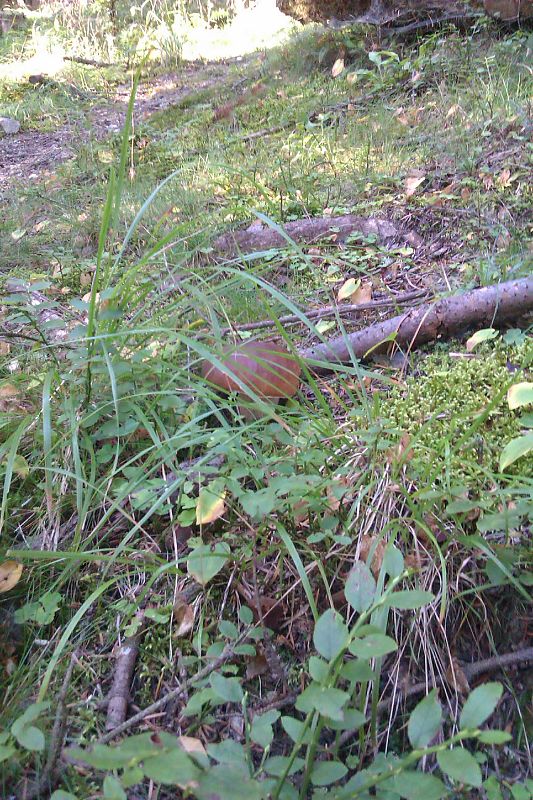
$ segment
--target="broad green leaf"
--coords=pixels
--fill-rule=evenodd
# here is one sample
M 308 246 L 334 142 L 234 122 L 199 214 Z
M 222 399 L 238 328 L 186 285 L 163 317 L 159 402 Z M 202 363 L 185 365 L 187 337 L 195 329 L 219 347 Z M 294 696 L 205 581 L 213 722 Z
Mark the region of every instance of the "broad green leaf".
M 488 800 L 504 800 L 503 797 L 498 780 L 495 776 L 491 776 L 486 780 L 484 781 L 483 786 L 487 799 Z
M 367 682 L 373 679 L 373 671 L 367 661 L 359 659 L 353 659 L 343 664 L 341 671 L 341 676 L 345 679 L 351 682 Z
M 222 620 L 219 624 L 219 631 L 221 635 L 229 639 L 238 639 L 238 630 L 235 624 L 230 621 L 226 620 Z
M 69 792 L 61 790 L 56 790 L 51 794 L 50 800 L 78 800 L 77 796 Z
M 507 394 L 507 397 L 509 408 L 513 410 L 525 405 L 533 404 L 533 383 L 529 382 L 521 382 L 510 387 Z
M 321 762 L 318 762 L 311 774 L 311 782 L 316 786 L 327 786 L 338 781 L 344 777 L 348 771 L 346 766 L 342 763 L 338 761 L 325 761 Z
M 47 592 L 37 600 L 26 604 L 15 611 L 15 620 L 18 624 L 22 624 L 27 621 L 34 621 L 43 625 L 50 624 L 53 620 L 61 602 L 61 594 L 58 592 Z
M 417 749 L 426 747 L 438 732 L 440 728 L 442 716 L 442 710 L 436 696 L 436 690 L 433 690 L 430 694 L 421 700 L 417 705 L 410 716 L 408 724 L 408 737 L 412 747 Z
M 500 472 L 504 471 L 509 466 L 523 456 L 526 455 L 533 450 L 533 432 L 531 432 L 513 439 L 506 444 L 502 451 L 500 456 L 499 467 Z
M 479 765 L 473 756 L 466 750 L 462 748 L 442 751 L 437 753 L 437 761 L 441 770 L 453 780 L 476 787 L 480 787 L 482 783 L 482 775 Z
M 289 757 L 275 756 L 268 758 L 264 765 L 264 770 L 267 774 L 279 777 L 285 770 L 289 761 Z M 301 758 L 295 758 L 294 762 L 292 765 L 288 774 L 292 775 L 301 770 L 304 765 L 304 760 Z
M 335 721 L 330 719 L 327 723 L 327 727 L 333 730 L 355 730 L 365 724 L 366 720 L 365 715 L 357 709 L 343 708 L 343 721 Z
M 315 682 L 324 683 L 328 674 L 328 663 L 321 658 L 315 656 L 311 656 L 308 665 L 309 673 Z
M 515 782 L 511 787 L 511 792 L 513 800 L 531 800 L 533 793 L 530 787 L 528 787 L 521 783 Z
M 103 786 L 104 796 L 105 800 L 127 800 L 126 794 L 119 780 L 112 775 L 107 775 L 104 779 Z
M 177 749 L 169 752 L 165 749 L 160 754 L 144 760 L 143 765 L 143 769 L 145 776 L 159 783 L 167 784 L 171 785 L 176 784 L 181 787 L 192 781 L 196 780 L 200 776 L 200 771 L 183 751 Z
M 0 763 L 12 757 L 16 752 L 16 748 L 12 745 L 5 745 L 1 744 L 0 747 Z
M 386 605 L 393 608 L 408 610 L 414 610 L 428 604 L 434 600 L 434 595 L 430 592 L 419 590 L 403 590 L 392 593 L 387 599 Z
M 222 570 L 228 559 L 230 554 L 230 549 L 226 542 L 218 542 L 212 547 L 208 545 L 200 545 L 192 550 L 187 559 L 187 571 L 197 582 L 204 586 Z
M 198 787 L 194 787 L 194 797 L 198 800 L 251 800 L 266 800 L 268 790 L 264 782 L 260 782 L 251 778 L 248 772 L 244 773 L 237 767 L 225 764 L 218 764 L 202 774 L 198 781 Z
M 496 682 L 488 682 L 476 688 L 468 697 L 463 707 L 460 718 L 460 727 L 463 729 L 471 729 L 479 728 L 490 716 L 493 712 L 503 692 L 503 688 L 501 684 Z
M 131 755 L 127 753 L 121 752 L 120 747 L 113 747 L 95 744 L 89 751 L 74 747 L 67 750 L 68 754 L 76 759 L 81 761 L 100 770 L 111 770 L 125 767 L 131 759 Z
M 234 703 L 238 703 L 242 702 L 243 696 L 243 691 L 238 678 L 227 678 L 216 672 L 211 675 L 210 683 L 214 692 L 226 702 Z
M 345 589 L 345 597 L 350 606 L 357 612 L 361 613 L 371 607 L 374 599 L 376 588 L 376 583 L 368 566 L 362 561 L 358 561 L 351 569 L 346 582 Z
M 48 701 L 31 704 L 24 712 L 24 713 L 15 720 L 11 727 L 11 731 L 14 736 L 16 736 L 16 732 L 31 722 L 37 719 L 49 708 L 50 704 Z
M 283 728 L 288 735 L 294 742 L 298 741 L 302 733 L 304 726 L 303 722 L 292 717 L 286 716 L 281 717 L 281 723 Z M 307 744 L 311 742 L 312 738 L 312 733 L 309 728 L 303 735 L 303 744 Z
M 386 549 L 383 561 L 383 565 L 387 574 L 393 578 L 398 577 L 404 571 L 404 560 L 403 555 L 399 549 L 394 546 L 390 545 Z
M 122 785 L 125 789 L 131 788 L 137 784 L 141 783 L 144 777 L 144 773 L 140 766 L 132 766 L 124 769 L 121 775 L 121 779 Z
M 225 480 L 218 478 L 211 482 L 205 487 L 200 488 L 198 499 L 196 505 L 196 523 L 199 525 L 208 524 L 214 521 L 223 515 L 225 511 L 225 505 L 224 500 L 226 495 Z
M 487 730 L 481 732 L 478 737 L 478 741 L 484 744 L 495 745 L 500 745 L 512 740 L 512 736 L 505 731 L 499 730 Z
M 361 639 L 356 639 L 350 644 L 349 649 L 352 654 L 362 659 L 379 658 L 397 650 L 397 644 L 392 638 L 383 634 L 371 634 Z
M 40 751 L 44 750 L 45 744 L 45 738 L 43 733 L 39 728 L 29 725 L 20 730 L 15 737 L 20 746 L 27 750 L 34 751 Z
M 272 726 L 280 716 L 280 711 L 272 710 L 259 715 L 255 715 L 252 722 L 250 734 L 251 740 L 265 749 L 272 743 L 274 736 Z
M 207 754 L 216 761 L 224 764 L 237 766 L 247 771 L 246 757 L 243 746 L 239 743 L 231 739 L 225 739 L 220 742 L 206 745 Z
M 332 609 L 327 609 L 321 616 L 316 623 L 313 638 L 314 644 L 318 652 L 328 661 L 336 657 L 348 642 L 349 632 L 340 615 Z
M 203 706 L 210 702 L 213 702 L 215 698 L 215 694 L 211 688 L 207 687 L 206 688 L 196 691 L 191 697 L 182 712 L 184 716 L 194 716 L 202 711 Z
M 307 712 L 316 710 L 321 714 L 335 720 L 343 720 L 343 715 L 342 708 L 349 698 L 349 694 L 334 687 L 329 688 L 323 687 L 316 683 L 311 683 L 299 696 L 295 705 L 298 710 Z
M 405 800 L 439 800 L 449 794 L 444 784 L 436 777 L 432 775 L 420 772 L 414 772 L 404 771 L 386 783 Z

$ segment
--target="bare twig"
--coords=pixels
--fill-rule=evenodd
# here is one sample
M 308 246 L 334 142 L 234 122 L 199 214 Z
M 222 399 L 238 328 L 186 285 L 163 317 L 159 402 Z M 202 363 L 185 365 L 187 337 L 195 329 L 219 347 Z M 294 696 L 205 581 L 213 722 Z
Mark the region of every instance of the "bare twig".
M 400 294 L 387 298 L 379 299 L 365 303 L 353 304 L 340 304 L 336 306 L 328 306 L 318 309 L 303 311 L 301 316 L 296 314 L 284 315 L 275 320 L 263 320 L 234 326 L 224 329 L 224 333 L 234 330 L 242 331 L 253 330 L 270 327 L 274 327 L 278 324 L 286 325 L 304 323 L 306 319 L 320 319 L 331 316 L 350 314 L 381 307 L 399 306 L 425 296 L 426 292 L 422 289 L 408 293 Z
M 246 639 L 250 630 L 249 625 L 238 638 L 231 643 L 226 645 L 220 656 L 207 665 L 188 680 L 180 686 L 168 693 L 115 728 L 107 733 L 98 740 L 98 744 L 105 744 L 144 720 L 153 714 L 165 708 L 168 703 L 180 697 L 190 690 L 194 685 L 201 681 L 228 661 L 234 656 L 236 646 Z
M 469 681 L 473 678 L 485 672 L 493 672 L 508 666 L 533 660 L 533 647 L 495 656 L 468 664 L 461 664 L 462 671 Z M 402 692 L 402 697 L 406 699 L 424 694 L 428 691 L 428 683 L 424 681 L 413 685 Z M 340 738 L 340 746 L 346 744 L 357 732 L 357 730 L 344 731 Z M 394 696 L 378 702 L 378 711 L 386 710 L 393 704 Z M 432 683 L 432 687 L 441 685 L 444 679 L 442 675 L 437 675 Z
M 286 123 L 266 128 L 250 133 L 239 138 L 239 142 L 246 142 L 265 137 L 274 134 L 292 127 L 296 124 L 292 119 L 291 121 Z
M 106 730 L 112 730 L 122 724 L 126 718 L 128 706 L 130 699 L 130 687 L 135 664 L 139 651 L 139 645 L 145 623 L 143 611 L 138 611 L 136 617 L 141 623 L 139 630 L 132 636 L 127 637 L 120 648 L 117 657 L 112 686 L 108 695 L 107 709 Z
M 104 62 L 82 57 L 74 56 L 64 56 L 64 60 L 73 62 L 85 65 L 101 68 L 112 67 L 117 65 L 109 62 Z

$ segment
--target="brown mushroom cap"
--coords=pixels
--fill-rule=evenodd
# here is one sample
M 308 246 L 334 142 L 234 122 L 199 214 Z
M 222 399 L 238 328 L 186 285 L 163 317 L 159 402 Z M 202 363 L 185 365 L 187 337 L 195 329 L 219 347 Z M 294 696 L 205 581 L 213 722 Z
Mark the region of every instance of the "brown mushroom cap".
M 296 393 L 299 386 L 301 370 L 300 365 L 282 343 L 271 341 L 248 341 L 238 345 L 227 347 L 218 359 L 228 370 L 222 370 L 208 361 L 202 363 L 202 376 L 225 392 L 235 392 L 246 394 L 235 378 L 260 397 L 277 399 L 290 397 Z

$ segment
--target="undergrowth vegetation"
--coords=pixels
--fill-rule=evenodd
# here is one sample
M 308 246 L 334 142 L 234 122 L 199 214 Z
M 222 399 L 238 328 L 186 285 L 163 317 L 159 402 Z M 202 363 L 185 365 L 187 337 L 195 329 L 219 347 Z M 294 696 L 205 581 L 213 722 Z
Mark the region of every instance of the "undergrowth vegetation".
M 203 359 L 221 360 L 225 343 L 255 336 L 246 326 L 264 319 L 298 361 L 301 346 L 344 333 L 390 310 L 316 319 L 312 311 L 333 303 L 350 278 L 380 298 L 411 290 L 438 295 L 531 274 L 530 36 L 521 30 L 503 32 L 483 21 L 467 33 L 445 28 L 410 42 L 378 43 L 372 30 L 329 33 L 313 29 L 239 63 L 183 63 L 174 5 L 143 4 L 126 43 L 113 33 L 113 17 L 72 19 L 75 5 L 37 15 L 23 43 L 30 67 L 44 29 L 52 43 L 117 62 L 103 69 L 64 61 L 37 85 L 13 67 L 16 30 L 1 43 L 0 98 L 34 147 L 50 147 L 53 136 L 76 151 L 61 165 L 53 148 L 37 170 L 1 182 L 0 426 L 1 668 L 0 793 L 2 797 L 105 798 L 371 798 L 529 798 L 532 793 L 528 685 L 510 655 L 527 645 L 531 578 L 531 339 L 524 319 L 500 333 L 489 328 L 463 340 L 349 364 L 330 364 L 327 377 L 303 361 L 300 393 L 279 406 L 220 392 L 200 375 Z M 340 247 L 336 241 L 222 257 L 215 249 L 218 233 L 258 218 L 270 227 L 299 218 L 346 213 L 381 214 L 420 233 L 423 246 L 383 245 L 374 237 L 352 236 Z M 138 656 L 118 694 L 130 709 L 124 728 L 105 701 L 129 646 Z M 168 104 L 152 104 L 167 65 L 179 65 Z M 156 39 L 162 43 L 157 68 L 145 51 Z M 114 102 L 127 120 L 118 132 Z M 123 68 L 143 62 L 133 78 Z M 132 125 L 133 99 L 142 112 Z

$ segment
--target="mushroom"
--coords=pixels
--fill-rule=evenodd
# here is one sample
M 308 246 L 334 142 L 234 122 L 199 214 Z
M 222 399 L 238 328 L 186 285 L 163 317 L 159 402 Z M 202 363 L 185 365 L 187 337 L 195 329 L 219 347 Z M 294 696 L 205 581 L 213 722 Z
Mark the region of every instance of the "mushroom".
M 221 369 L 208 361 L 202 363 L 202 376 L 220 390 L 226 393 L 235 392 L 249 398 L 253 394 L 277 404 L 281 400 L 292 396 L 297 392 L 300 381 L 301 368 L 294 356 L 290 354 L 284 344 L 270 340 L 271 341 L 248 341 L 234 346 L 226 347 L 219 359 L 225 369 Z M 257 413 L 248 409 L 240 409 L 246 418 L 256 418 Z

